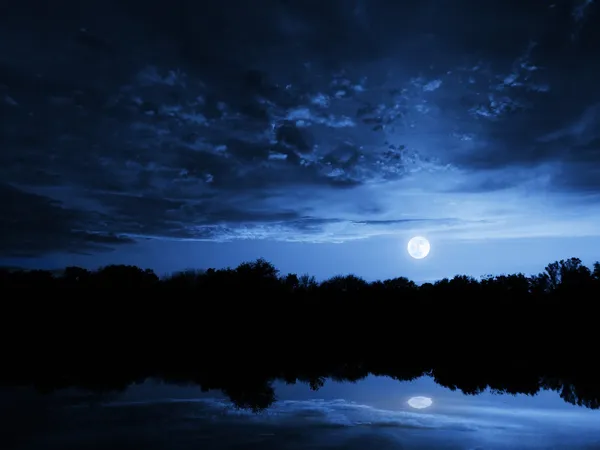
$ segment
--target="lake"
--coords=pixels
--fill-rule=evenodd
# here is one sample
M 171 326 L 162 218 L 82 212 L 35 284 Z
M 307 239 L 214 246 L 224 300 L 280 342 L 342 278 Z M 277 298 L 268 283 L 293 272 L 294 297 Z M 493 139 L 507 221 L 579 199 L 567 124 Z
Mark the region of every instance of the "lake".
M 600 449 L 600 411 L 574 406 L 563 401 L 558 393 L 546 391 L 534 396 L 497 395 L 489 392 L 476 396 L 470 396 L 439 386 L 428 376 L 409 382 L 400 382 L 387 378 L 371 376 L 356 383 L 327 381 L 319 391 L 311 391 L 306 384 L 287 385 L 275 383 L 278 402 L 264 412 L 256 413 L 234 408 L 222 393 L 214 391 L 204 393 L 195 387 L 167 385 L 153 381 L 147 381 L 116 394 L 90 394 L 69 390 L 50 395 L 41 395 L 27 388 L 1 390 L 1 449 L 21 449 L 113 449 L 305 449 L 458 449 L 462 450 L 507 449 Z M 412 408 L 407 401 L 415 396 L 431 398 L 431 406 L 421 409 Z

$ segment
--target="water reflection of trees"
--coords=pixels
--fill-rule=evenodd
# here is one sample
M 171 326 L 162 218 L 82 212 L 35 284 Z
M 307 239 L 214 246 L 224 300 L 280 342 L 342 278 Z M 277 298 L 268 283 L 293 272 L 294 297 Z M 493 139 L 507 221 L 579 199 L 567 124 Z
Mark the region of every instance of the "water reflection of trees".
M 220 389 L 240 407 L 263 410 L 275 400 L 272 381 L 303 382 L 318 390 L 327 379 L 357 381 L 371 374 L 387 376 L 402 381 L 430 374 L 439 385 L 476 395 L 487 389 L 500 393 L 533 395 L 542 389 L 556 390 L 566 402 L 593 408 L 600 408 L 600 368 L 595 361 L 598 342 L 596 306 L 600 298 L 600 264 L 596 263 L 591 270 L 575 258 L 549 264 L 542 273 L 529 277 L 522 274 L 487 276 L 479 280 L 464 275 L 418 286 L 404 277 L 370 283 L 354 275 L 335 277 L 320 283 L 309 275 L 283 274 L 262 258 L 233 269 L 182 272 L 160 279 L 152 271 L 130 266 L 109 266 L 93 271 L 70 266 L 61 272 L 0 270 L 2 371 L 0 377 L 3 384 L 32 384 L 45 391 L 76 386 L 98 391 L 120 389 L 150 377 L 176 383 L 195 384 L 204 389 Z

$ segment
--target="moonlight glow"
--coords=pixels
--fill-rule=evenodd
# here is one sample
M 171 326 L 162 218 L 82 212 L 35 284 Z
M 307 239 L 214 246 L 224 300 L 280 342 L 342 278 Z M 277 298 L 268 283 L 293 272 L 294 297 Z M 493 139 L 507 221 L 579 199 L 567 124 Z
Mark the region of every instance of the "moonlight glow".
M 408 405 L 413 408 L 418 409 L 424 409 L 430 407 L 433 403 L 432 399 L 428 397 L 418 396 L 417 397 L 413 397 L 408 400 Z
M 416 259 L 422 259 L 426 257 L 430 251 L 430 245 L 429 241 L 425 238 L 420 236 L 417 236 L 410 239 L 408 243 L 407 249 L 410 256 Z

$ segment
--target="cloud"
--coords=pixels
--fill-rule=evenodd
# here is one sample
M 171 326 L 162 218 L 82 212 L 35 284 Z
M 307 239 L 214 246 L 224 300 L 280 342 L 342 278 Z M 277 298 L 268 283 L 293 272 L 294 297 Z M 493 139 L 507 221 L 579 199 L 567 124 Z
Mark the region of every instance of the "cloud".
M 313 242 L 340 242 L 383 235 L 403 235 L 417 232 L 459 237 L 486 237 L 560 235 L 566 227 L 596 233 L 581 212 L 598 206 L 598 106 L 588 103 L 598 89 L 583 67 L 570 58 L 586 56 L 585 35 L 598 8 L 582 2 L 572 16 L 546 4 L 524 9 L 500 48 L 494 44 L 498 17 L 515 17 L 500 1 L 494 8 L 472 11 L 483 35 L 455 34 L 462 27 L 460 17 L 431 20 L 423 6 L 379 8 L 376 2 L 349 8 L 334 0 L 318 8 L 272 1 L 262 14 L 236 0 L 237 15 L 183 1 L 179 13 L 149 7 L 141 11 L 116 2 L 90 3 L 75 17 L 66 6 L 50 11 L 62 20 L 47 20 L 42 30 L 23 6 L 14 4 L 10 22 L 3 18 L 0 43 L 0 113 L 6 118 L 0 126 L 0 174 L 22 218 L 6 221 L 2 253 L 40 254 L 48 251 L 106 248 L 144 238 L 209 240 L 260 239 Z M 567 38 L 576 30 L 578 38 L 565 41 L 560 54 L 548 34 L 559 28 Z M 26 215 L 33 217 L 42 210 L 44 226 L 22 225 Z M 577 66 L 567 78 L 557 58 L 566 58 Z M 543 212 L 532 205 L 553 203 Z
M 310 427 L 315 428 L 350 428 L 361 427 L 372 428 L 376 427 L 406 429 L 433 430 L 474 431 L 486 428 L 495 429 L 521 428 L 514 425 L 500 425 L 491 421 L 438 414 L 416 413 L 405 411 L 385 410 L 345 400 L 301 400 L 277 401 L 269 410 L 257 414 L 250 411 L 238 409 L 225 400 L 209 399 L 190 400 L 178 399 L 160 399 L 162 400 L 127 402 L 111 402 L 104 405 L 108 407 L 130 407 L 134 408 L 147 407 L 156 407 L 167 404 L 173 405 L 178 404 L 187 411 L 193 411 L 197 418 L 218 417 L 225 423 L 238 422 L 248 422 L 265 425 Z
M 469 449 L 519 445 L 522 449 L 542 449 L 553 445 L 563 448 L 584 449 L 593 442 L 593 423 L 590 419 L 573 434 L 557 432 L 555 418 L 561 423 L 580 416 L 564 414 L 555 416 L 543 411 L 517 411 L 513 409 L 505 411 L 500 408 L 473 407 L 462 411 L 420 413 L 397 410 L 387 410 L 344 400 L 279 401 L 262 414 L 256 414 L 235 408 L 225 400 L 205 398 L 192 400 L 180 399 L 161 399 L 150 401 L 124 402 L 112 401 L 95 408 L 83 407 L 65 408 L 58 414 L 57 435 L 61 434 L 61 419 L 65 424 L 63 433 L 70 434 L 76 425 L 82 436 L 95 436 L 95 441 L 101 441 L 126 425 L 129 440 L 133 435 L 151 439 L 159 428 L 162 433 L 166 428 L 181 445 L 202 442 L 204 446 L 219 443 L 223 446 L 254 445 L 263 448 L 293 448 L 312 446 L 335 448 L 430 448 Z
M 100 251 L 109 249 L 115 245 L 134 242 L 131 238 L 114 234 L 109 230 L 103 231 L 89 231 L 96 229 L 95 223 L 102 220 L 102 215 L 89 213 L 62 207 L 59 202 L 46 197 L 27 193 L 6 185 L 0 185 L 0 204 L 2 208 L 0 251 L 5 254 L 19 256 L 35 255 L 41 252 L 64 250 L 75 252 Z
M 161 405 L 178 405 L 187 411 L 193 411 L 197 418 L 218 417 L 225 423 L 232 421 L 248 422 L 265 425 L 336 428 L 373 427 L 408 429 L 474 431 L 486 428 L 495 429 L 519 429 L 520 427 L 512 424 L 506 425 L 478 419 L 447 415 L 385 410 L 345 400 L 293 400 L 279 401 L 266 411 L 258 414 L 250 411 L 238 409 L 227 401 L 207 398 L 194 400 L 180 399 L 163 399 L 147 401 L 121 402 L 117 401 L 104 404 L 105 407 L 155 408 Z
M 476 412 L 478 416 L 503 416 L 515 421 L 526 421 L 531 424 L 542 421 L 548 424 L 553 424 L 564 428 L 579 427 L 586 429 L 592 429 L 599 416 L 598 411 L 594 411 L 577 407 L 561 409 L 555 409 L 547 408 L 543 409 L 527 408 L 515 408 L 491 406 L 453 406 L 453 412 L 466 414 Z

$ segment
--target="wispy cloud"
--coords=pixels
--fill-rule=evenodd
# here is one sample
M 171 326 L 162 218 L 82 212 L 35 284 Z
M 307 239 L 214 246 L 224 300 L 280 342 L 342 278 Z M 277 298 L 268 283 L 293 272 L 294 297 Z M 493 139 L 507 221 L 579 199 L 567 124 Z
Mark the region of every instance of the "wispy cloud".
M 364 445 L 374 445 L 381 442 L 397 446 L 414 445 L 437 448 L 441 445 L 455 449 L 483 448 L 487 445 L 512 445 L 518 443 L 522 449 L 541 449 L 553 445 L 566 448 L 582 449 L 594 442 L 593 424 L 595 417 L 574 411 L 548 411 L 531 409 L 525 410 L 483 406 L 463 407 L 453 407 L 444 412 L 419 413 L 410 411 L 388 410 L 343 400 L 279 401 L 264 413 L 258 414 L 234 408 L 228 401 L 213 399 L 191 400 L 176 400 L 165 399 L 149 402 L 109 403 L 104 407 L 115 408 L 126 408 L 127 417 L 156 413 L 162 411 L 174 420 L 177 416 L 187 422 L 194 421 L 196 429 L 201 430 L 204 425 L 211 424 L 213 436 L 219 429 L 228 430 L 226 441 L 229 445 L 242 444 L 244 440 L 259 440 L 264 445 L 276 445 L 280 448 L 293 448 L 298 442 L 288 442 L 289 436 L 304 436 L 302 440 L 305 446 L 309 441 L 318 446 L 336 446 L 345 443 L 352 448 L 360 442 Z M 563 428 L 557 432 L 558 424 L 567 427 L 576 423 L 578 431 L 573 428 Z
M 381 409 L 340 399 L 334 400 L 278 401 L 267 411 L 258 414 L 236 408 L 227 401 L 212 399 L 189 400 L 179 399 L 160 399 L 162 400 L 127 402 L 113 402 L 105 404 L 103 407 L 158 408 L 162 405 L 179 405 L 187 411 L 196 413 L 198 418 L 219 417 L 224 424 L 231 420 L 244 422 L 259 423 L 263 425 L 332 428 L 389 428 L 425 430 L 476 431 L 484 429 L 505 430 L 523 428 L 517 424 L 504 424 L 478 417 L 464 417 L 431 413 L 415 413 L 408 411 L 396 411 Z

